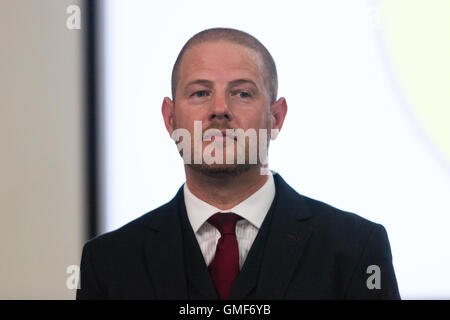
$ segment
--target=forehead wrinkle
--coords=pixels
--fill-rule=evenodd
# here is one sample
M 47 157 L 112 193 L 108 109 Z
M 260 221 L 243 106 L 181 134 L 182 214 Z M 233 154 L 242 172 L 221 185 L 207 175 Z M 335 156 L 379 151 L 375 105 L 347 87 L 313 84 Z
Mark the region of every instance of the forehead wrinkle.
M 198 44 L 187 50 L 181 62 L 180 67 L 179 80 L 187 78 L 184 82 L 189 82 L 196 79 L 210 79 L 210 75 L 217 79 L 217 74 L 221 75 L 225 74 L 234 73 L 237 75 L 227 82 L 242 78 L 251 78 L 256 80 L 255 83 L 261 83 L 265 88 L 258 88 L 263 91 L 268 89 L 265 77 L 265 70 L 261 55 L 253 49 L 237 44 L 221 41 L 222 43 L 226 42 L 227 46 L 220 48 L 216 46 L 210 46 L 211 42 L 203 43 Z M 222 63 L 223 58 L 228 59 L 229 63 Z M 216 56 L 213 51 L 220 51 Z M 223 55 L 223 51 L 231 53 Z M 200 54 L 206 50 L 207 54 Z M 247 71 L 243 75 L 243 70 Z M 240 48 L 237 52 L 236 48 Z M 196 51 L 200 51 L 199 55 Z

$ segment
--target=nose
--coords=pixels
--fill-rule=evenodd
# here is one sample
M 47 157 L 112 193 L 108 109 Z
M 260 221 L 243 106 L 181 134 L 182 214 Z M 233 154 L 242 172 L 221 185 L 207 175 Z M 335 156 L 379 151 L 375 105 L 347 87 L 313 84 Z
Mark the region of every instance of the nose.
M 216 93 L 213 98 L 211 103 L 211 107 L 209 116 L 209 120 L 231 120 L 231 115 L 227 99 L 226 100 L 226 95 Z

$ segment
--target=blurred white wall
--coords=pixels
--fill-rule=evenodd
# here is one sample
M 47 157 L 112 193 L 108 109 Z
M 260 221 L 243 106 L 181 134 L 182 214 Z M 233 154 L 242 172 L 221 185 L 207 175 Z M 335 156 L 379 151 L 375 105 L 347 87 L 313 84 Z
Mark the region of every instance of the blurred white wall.
M 279 95 L 287 98 L 288 113 L 279 137 L 270 144 L 270 168 L 280 173 L 286 181 L 300 193 L 384 225 L 388 233 L 401 296 L 405 299 L 448 299 L 450 295 L 450 234 L 447 229 L 450 224 L 450 89 L 450 0 L 341 0 L 218 1 L 196 0 L 186 1 L 104 0 L 103 51 L 105 90 L 98 97 L 103 100 L 104 138 L 100 139 L 104 154 L 103 205 L 103 231 L 113 230 L 171 199 L 185 180 L 182 161 L 164 126 L 161 111 L 163 96 L 170 96 L 170 74 L 179 50 L 192 35 L 207 28 L 220 26 L 241 29 L 257 37 L 268 49 L 276 61 L 279 79 Z
M 68 265 L 78 265 L 84 240 L 83 163 L 82 146 L 83 132 L 82 122 L 83 102 L 82 82 L 83 68 L 83 57 L 82 30 L 69 30 L 66 26 L 66 8 L 72 4 L 81 4 L 76 0 L 1 0 L 0 5 L 0 299 L 74 299 L 75 291 L 66 288 L 66 269 Z

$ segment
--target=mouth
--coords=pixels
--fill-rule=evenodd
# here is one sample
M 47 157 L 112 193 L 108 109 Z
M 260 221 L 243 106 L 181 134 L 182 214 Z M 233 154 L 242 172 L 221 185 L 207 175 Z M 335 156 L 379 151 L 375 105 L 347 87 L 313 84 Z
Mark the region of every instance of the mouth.
M 230 129 L 226 130 L 210 129 L 203 135 L 203 141 L 227 141 L 225 140 L 237 141 L 237 139 L 234 133 L 234 130 Z

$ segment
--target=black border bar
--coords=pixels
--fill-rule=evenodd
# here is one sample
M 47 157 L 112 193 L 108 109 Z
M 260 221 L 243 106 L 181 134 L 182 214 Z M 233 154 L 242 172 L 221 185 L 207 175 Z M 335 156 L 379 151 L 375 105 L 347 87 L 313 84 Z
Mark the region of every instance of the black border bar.
M 86 178 L 85 182 L 86 190 L 86 235 L 88 240 L 94 237 L 98 234 L 98 218 L 99 214 L 98 197 L 99 193 L 98 174 L 98 108 L 97 89 L 98 85 L 97 80 L 97 42 L 98 38 L 96 14 L 97 14 L 97 0 L 84 0 L 85 25 L 84 32 L 85 58 L 85 126 L 86 130 L 85 135 L 85 166 Z

